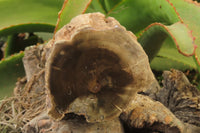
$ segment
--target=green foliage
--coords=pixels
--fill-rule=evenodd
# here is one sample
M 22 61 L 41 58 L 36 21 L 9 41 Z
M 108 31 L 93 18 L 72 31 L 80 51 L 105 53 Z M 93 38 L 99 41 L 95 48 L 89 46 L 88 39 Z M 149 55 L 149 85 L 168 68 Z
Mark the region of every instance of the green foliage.
M 35 44 L 40 41 L 36 35 L 29 38 L 18 41 L 18 33 L 53 32 L 56 25 L 56 31 L 66 24 L 74 17 L 82 13 L 97 12 L 103 13 L 107 16 L 111 16 L 115 18 L 124 26 L 129 30 L 136 34 L 137 37 L 150 59 L 152 68 L 160 71 L 173 68 L 182 70 L 191 69 L 200 70 L 200 14 L 199 16 L 200 9 L 199 5 L 183 0 L 40 0 L 42 1 L 30 0 L 25 1 L 23 0 L 0 0 L 0 10 L 1 8 L 0 16 L 2 20 L 0 23 L 0 37 L 7 37 L 7 44 L 4 51 L 4 60 L 0 62 L 0 89 L 3 94 L 5 90 L 10 90 L 13 88 L 17 78 L 23 76 L 24 73 L 21 59 L 23 55 L 22 53 L 11 56 L 13 54 L 22 50 L 29 45 Z M 61 8 L 59 15 L 57 14 Z M 19 64 L 17 68 L 15 64 Z
M 59 30 L 61 28 L 66 24 L 69 23 L 72 18 L 80 14 L 84 13 L 92 0 L 65 0 L 64 4 L 63 2 L 63 7 L 60 12 L 58 18 L 58 20 L 55 31 Z
M 135 33 L 136 33 L 142 30 L 148 26 L 149 25 L 155 22 L 164 23 L 162 24 L 169 25 L 175 23 L 179 21 L 179 19 L 176 14 L 176 13 L 173 8 L 169 4 L 166 0 L 124 0 L 121 2 L 108 12 L 108 15 L 113 17 L 115 18 L 124 26 L 129 30 L 130 30 Z
M 24 54 L 23 52 L 16 54 L 9 57 L 5 59 L 0 61 L 0 91 L 1 91 L 0 95 L 0 99 L 1 99 L 5 96 L 7 96 L 11 95 L 11 91 L 12 92 L 16 82 L 19 77 L 23 77 L 25 75 L 22 60 L 22 58 Z
M 198 67 L 199 73 L 200 71 L 200 66 L 199 68 L 200 62 L 200 14 L 199 16 L 200 10 L 200 4 L 197 5 L 197 4 L 183 0 L 171 0 L 174 6 L 175 6 L 177 11 L 180 15 L 180 16 L 185 24 L 187 24 L 188 28 L 191 30 L 192 34 L 193 35 L 195 39 L 194 43 L 198 46 L 195 53 L 196 60 L 195 60 Z
M 18 33 L 31 32 L 53 32 L 55 27 L 55 25 L 50 24 L 46 24 L 34 23 L 20 24 L 16 23 L 16 24 L 11 26 L 0 29 L 0 36 L 6 36 Z
M 118 4 L 122 1 L 120 0 L 98 0 L 102 6 L 102 7 L 106 13 L 107 15 L 108 13 L 108 12 Z
M 43 1 L 29 0 L 26 1 L 22 0 L 0 0 L 0 10 L 1 8 L 0 16 L 1 20 L 0 25 L 0 37 L 4 36 L 8 36 L 7 43 L 4 52 L 4 60 L 0 61 L 0 90 L 1 92 L 0 99 L 6 95 L 10 95 L 13 89 L 18 78 L 24 76 L 24 70 L 22 62 L 23 52 L 15 55 L 11 55 L 22 50 L 27 46 L 35 44 L 40 40 L 37 36 L 31 36 L 27 39 L 21 39 L 21 40 L 17 37 L 18 33 L 31 32 L 31 33 L 36 32 L 53 32 L 56 22 L 58 13 L 62 5 L 63 0 L 41 0 Z
M 193 39 L 191 38 L 189 33 L 190 33 L 187 28 L 183 23 L 178 22 L 172 25 L 168 26 L 158 23 L 155 23 L 151 25 L 148 27 L 147 28 L 138 40 L 141 44 L 149 57 L 150 61 L 156 56 L 166 38 L 168 37 L 172 40 L 169 42 L 169 41 L 164 45 L 168 45 L 168 48 L 165 47 L 165 50 L 168 51 L 172 49 L 173 49 L 177 52 L 173 54 L 173 56 L 169 55 L 171 54 L 165 56 L 167 57 L 176 58 L 176 55 L 180 55 L 178 52 L 178 51 L 179 49 L 179 52 L 185 55 L 193 55 L 195 49 L 193 45 Z M 188 63 L 184 61 L 185 60 L 181 58 L 180 57 L 179 62 Z M 177 51 L 176 48 L 178 49 Z
M 172 39 L 168 37 L 164 42 L 163 45 L 157 55 L 152 61 L 151 63 L 151 67 L 155 69 L 153 70 L 159 70 L 157 71 L 163 70 L 167 70 L 171 68 L 182 70 L 191 70 L 197 67 L 196 66 L 196 65 L 194 61 L 193 62 L 193 57 L 187 57 L 183 55 L 178 52 L 175 45 L 170 45 L 173 44 Z
M 104 14 L 106 13 L 106 12 L 103 7 L 100 3 L 100 1 L 98 0 L 92 0 L 92 1 L 86 11 L 86 13 L 96 12 L 100 12 Z
M 179 52 L 173 53 L 174 57 L 170 56 L 171 61 L 170 64 L 174 64 L 174 66 L 177 66 L 176 63 L 180 62 L 186 65 L 190 63 L 195 64 L 196 60 L 194 58 L 188 57 L 191 61 L 189 63 L 185 64 L 186 63 L 183 57 L 178 55 L 182 54 L 186 56 L 190 56 L 194 55 L 194 52 L 196 49 L 196 56 L 200 54 L 196 48 L 196 44 L 200 44 L 194 40 L 194 34 L 190 34 L 193 30 L 188 26 L 190 22 L 186 23 L 185 20 L 181 18 L 183 14 L 188 14 L 188 18 L 190 21 L 189 15 L 190 17 L 193 11 L 197 14 L 192 18 L 194 19 L 196 15 L 199 17 L 198 13 L 200 8 L 193 4 L 194 7 L 190 8 L 191 13 L 187 13 L 185 9 L 189 6 L 191 6 L 190 4 L 182 0 L 172 0 L 173 3 L 169 3 L 172 1 L 164 0 L 153 0 L 155 1 L 149 0 L 123 0 L 118 4 L 108 11 L 107 15 L 115 17 L 117 20 L 129 30 L 130 30 L 136 34 L 139 41 L 143 46 L 151 61 L 156 55 L 161 56 L 157 53 L 160 49 L 165 43 L 165 39 L 169 36 L 172 40 L 170 44 L 173 48 Z M 179 15 L 179 13 L 173 5 L 175 3 L 185 12 Z M 195 26 L 198 27 L 200 25 L 200 21 L 194 21 L 196 22 Z M 166 58 L 167 61 L 170 57 L 162 54 L 162 58 Z M 191 68 L 198 69 L 200 65 L 196 65 Z M 159 67 L 159 70 L 165 70 L 166 68 Z M 188 68 L 182 67 L 177 68 L 183 70 Z M 171 69 L 173 65 L 171 65 L 166 69 Z M 176 59 L 180 56 L 181 58 Z M 184 6 L 180 5 L 184 4 Z M 195 36 L 196 38 L 199 36 Z M 154 68 L 157 69 L 158 67 Z M 151 65 L 154 66 L 156 65 Z
M 64 0 L 43 0 L 39 1 L 33 0 L 0 0 L 0 8 L 1 10 L 0 17 L 2 21 L 0 23 L 0 31 L 5 29 L 10 28 L 14 26 L 25 24 L 40 24 L 40 27 L 40 28 L 44 28 L 43 27 L 41 24 L 48 25 L 55 25 L 57 19 L 57 15 L 62 5 L 63 1 Z M 31 27 L 32 26 L 28 27 L 31 28 Z M 3 34 L 4 33 L 0 34 L 3 35 Z

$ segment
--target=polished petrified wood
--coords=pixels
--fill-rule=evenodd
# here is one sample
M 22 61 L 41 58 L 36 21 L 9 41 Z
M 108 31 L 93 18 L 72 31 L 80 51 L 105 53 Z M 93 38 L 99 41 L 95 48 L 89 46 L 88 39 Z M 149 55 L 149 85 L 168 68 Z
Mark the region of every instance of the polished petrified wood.
M 62 119 L 66 113 L 74 112 L 73 113 L 85 116 L 88 122 L 97 122 L 109 120 L 119 116 L 120 113 L 126 109 L 134 98 L 134 96 L 138 91 L 148 87 L 154 79 L 154 77 L 150 69 L 147 56 L 134 35 L 123 27 L 113 18 L 105 18 L 105 16 L 99 13 L 94 13 L 92 14 L 86 14 L 75 17 L 70 23 L 66 25 L 56 33 L 55 38 L 46 45 L 49 47 L 46 69 L 46 84 L 48 91 L 47 103 L 49 107 L 49 115 L 57 120 Z

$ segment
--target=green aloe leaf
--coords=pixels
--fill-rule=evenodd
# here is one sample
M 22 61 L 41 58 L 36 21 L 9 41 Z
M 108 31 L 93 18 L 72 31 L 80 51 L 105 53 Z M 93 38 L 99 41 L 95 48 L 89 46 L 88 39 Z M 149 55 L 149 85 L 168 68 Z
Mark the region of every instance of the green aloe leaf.
M 191 63 L 195 65 L 193 57 L 188 57 L 189 63 L 185 64 L 186 62 L 185 58 L 181 54 L 186 56 L 190 56 L 196 53 L 196 58 L 199 54 L 200 57 L 199 51 L 198 53 L 199 48 L 195 51 L 196 46 L 194 43 L 194 38 L 195 35 L 193 30 L 185 20 L 190 20 L 192 14 L 196 14 L 192 17 L 195 23 L 191 25 L 199 25 L 200 20 L 195 18 L 195 16 L 200 17 L 199 12 L 199 7 L 192 2 L 192 6 L 187 2 L 183 0 L 127 0 L 123 0 L 114 6 L 111 4 L 113 8 L 111 9 L 107 7 L 104 0 L 104 8 L 109 11 L 106 15 L 112 16 L 119 20 L 120 23 L 133 32 L 138 36 L 139 40 L 144 46 L 144 48 L 151 60 L 155 57 L 162 46 L 165 39 L 169 36 L 171 39 L 171 45 L 175 45 L 174 49 L 180 52 L 173 52 L 174 58 L 170 58 L 173 62 L 177 61 L 182 63 L 186 65 Z M 162 54 L 162 58 L 168 59 L 170 57 L 166 54 Z M 141 33 L 145 27 L 149 26 L 145 32 Z M 112 0 L 109 0 L 105 2 L 112 3 Z M 160 26 L 153 24 L 154 23 L 160 23 Z M 188 11 L 190 8 L 194 8 L 190 10 L 192 12 L 188 13 Z M 176 3 L 180 9 L 176 9 Z M 193 68 L 197 69 L 198 68 L 193 65 L 192 64 Z M 182 15 L 183 16 L 188 19 L 182 19 Z M 200 31 L 197 27 L 196 30 Z M 142 37 L 141 34 L 145 34 Z M 180 56 L 181 58 L 175 58 Z M 190 32 L 193 31 L 193 34 Z M 194 12 L 191 10 L 195 10 Z M 176 22 L 180 22 L 179 24 Z
M 72 18 L 80 14 L 85 13 L 85 12 L 89 6 L 92 0 L 65 0 L 65 3 L 64 1 L 63 6 L 60 12 L 59 13 L 58 19 L 56 27 L 55 32 L 61 28 L 68 23 L 69 23 Z
M 176 46 L 173 41 L 169 36 L 164 42 L 162 45 L 162 46 L 156 57 L 151 61 L 151 67 L 156 70 L 159 71 L 166 70 L 170 70 L 172 68 L 176 69 L 183 70 L 183 71 L 187 69 L 196 69 L 197 66 L 196 65 L 193 59 L 193 57 L 187 57 L 181 54 L 177 51 Z
M 191 70 L 193 69 L 192 67 L 176 60 L 170 59 L 165 57 L 159 56 L 155 57 L 152 61 L 151 64 L 150 64 L 153 69 L 159 71 L 167 70 L 171 70 L 171 68 L 175 69 L 184 70 L 189 70 L 187 69 Z
M 100 12 L 104 14 L 106 14 L 106 12 L 99 0 L 92 0 L 92 1 L 88 7 L 86 11 L 86 13 L 96 12 Z
M 200 67 L 200 7 L 199 3 L 198 5 L 191 1 L 181 0 L 171 0 L 171 1 L 175 7 L 177 11 L 180 15 L 180 16 L 185 24 L 187 24 L 190 30 L 191 28 L 192 32 L 192 35 L 196 38 L 195 43 L 198 46 L 196 50 L 195 56 L 198 62 L 198 63 Z
M 1 92 L 0 95 L 0 99 L 1 99 L 5 96 L 10 96 L 12 93 L 15 86 L 15 84 L 18 78 L 25 76 L 24 68 L 23 67 L 22 58 L 24 54 L 23 52 L 22 52 L 9 57 L 5 59 L 0 61 L 0 88 Z
M 177 14 L 173 7 L 169 4 L 168 0 L 124 0 L 112 8 L 108 13 L 108 15 L 114 17 L 123 25 L 129 30 L 130 30 L 135 33 L 137 33 L 142 30 L 149 25 L 155 22 L 158 22 L 166 25 L 170 25 L 179 21 L 180 21 L 180 19 Z
M 48 32 L 50 33 L 54 31 L 55 25 L 49 24 L 32 23 L 31 23 L 26 23 L 28 24 L 20 24 L 14 25 L 0 29 L 0 36 L 6 36 L 18 33 L 31 32 Z
M 0 0 L 0 10 L 1 8 L 0 16 L 1 20 L 0 25 L 0 36 L 5 35 L 11 34 L 14 32 L 22 32 L 45 31 L 52 32 L 53 25 L 55 25 L 57 20 L 58 12 L 62 6 L 63 0 L 40 0 L 42 1 L 34 0 Z
M 149 57 L 150 61 L 151 60 L 156 56 L 162 45 L 164 41 L 167 37 L 170 37 L 172 41 L 171 46 L 172 48 L 176 50 L 176 48 L 177 48 L 179 52 L 186 56 L 190 56 L 194 55 L 195 50 L 194 41 L 190 31 L 185 24 L 178 22 L 170 26 L 166 26 L 162 24 L 158 23 L 154 23 L 148 26 L 144 31 L 144 33 L 142 33 L 142 35 L 138 40 L 141 44 Z M 184 63 L 184 59 L 180 58 L 179 61 L 183 61 Z M 166 50 L 168 49 L 170 48 L 166 48 Z M 178 52 L 175 54 L 179 54 Z M 172 55 L 175 56 L 176 59 L 176 55 Z
M 98 0 L 101 4 L 106 13 L 107 13 L 119 3 L 123 0 Z

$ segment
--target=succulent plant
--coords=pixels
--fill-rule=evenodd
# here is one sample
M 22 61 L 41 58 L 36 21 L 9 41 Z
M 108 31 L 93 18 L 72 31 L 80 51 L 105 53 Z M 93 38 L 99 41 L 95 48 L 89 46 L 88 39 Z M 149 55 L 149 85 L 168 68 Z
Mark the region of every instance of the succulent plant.
M 8 1 L 0 1 L 0 6 L 1 10 L 0 17 L 5 19 L 0 24 L 0 38 L 8 37 L 6 42 L 12 42 L 7 44 L 5 51 L 13 51 L 7 55 L 4 51 L 4 61 L 8 55 L 14 54 L 13 52 L 19 52 L 19 50 L 23 50 L 28 45 L 23 45 L 20 49 L 16 50 L 16 44 L 12 39 L 17 34 L 27 32 L 31 33 L 38 32 L 54 32 L 55 25 L 56 27 L 55 32 L 67 23 L 74 17 L 85 12 L 101 12 L 107 16 L 111 16 L 118 20 L 121 24 L 134 33 L 137 37 L 139 42 L 143 47 L 151 62 L 151 68 L 157 70 L 164 70 L 172 68 L 176 68 L 182 70 L 194 69 L 199 71 L 199 60 L 200 50 L 199 46 L 200 42 L 199 33 L 199 23 L 200 18 L 198 14 L 200 10 L 198 3 L 191 0 L 133 0 L 92 0 L 62 0 L 58 1 L 50 0 L 45 0 L 40 2 L 31 0 L 29 1 L 15 0 L 17 1 L 6 0 Z M 12 91 L 12 87 L 0 86 L 0 88 Z M 63 3 L 63 5 L 56 25 L 57 14 L 60 9 Z M 16 83 L 17 78 L 13 78 L 13 80 L 10 79 L 10 84 Z M 1 82 L 10 77 L 6 75 L 6 77 L 1 76 Z M 11 67 L 7 67 L 5 71 L 10 71 Z M 16 9 L 14 13 L 10 12 L 14 8 Z M 31 39 L 26 43 L 31 44 L 32 40 Z M 9 60 L 10 64 L 14 64 L 12 60 Z M 21 77 L 21 74 L 16 76 L 17 77 Z M 15 50 L 11 50 L 10 48 L 14 48 Z M 43 11 L 41 12 L 38 8 L 39 8 Z M 18 6 L 19 2 L 21 6 Z M 21 71 L 24 68 L 20 68 Z M 4 72 L 4 69 L 0 70 Z M 14 59 L 14 55 L 12 59 Z

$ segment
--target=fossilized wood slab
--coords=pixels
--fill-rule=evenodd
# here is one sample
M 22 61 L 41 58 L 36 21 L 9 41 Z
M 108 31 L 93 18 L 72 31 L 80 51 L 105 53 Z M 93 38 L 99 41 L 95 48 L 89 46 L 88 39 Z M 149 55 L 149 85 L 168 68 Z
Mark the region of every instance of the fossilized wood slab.
M 150 68 L 147 56 L 141 46 L 137 41 L 135 36 L 120 25 L 118 21 L 111 17 L 106 18 L 103 14 L 97 13 L 86 14 L 80 15 L 72 19 L 70 23 L 66 25 L 57 32 L 54 39 L 47 44 L 49 57 L 46 64 L 46 84 L 48 92 L 49 114 L 54 119 L 59 120 L 63 118 L 66 113 L 72 112 L 80 115 L 84 114 L 88 122 L 99 122 L 109 120 L 119 116 L 121 112 L 129 106 L 129 102 L 133 99 L 137 91 L 147 88 L 155 78 Z

